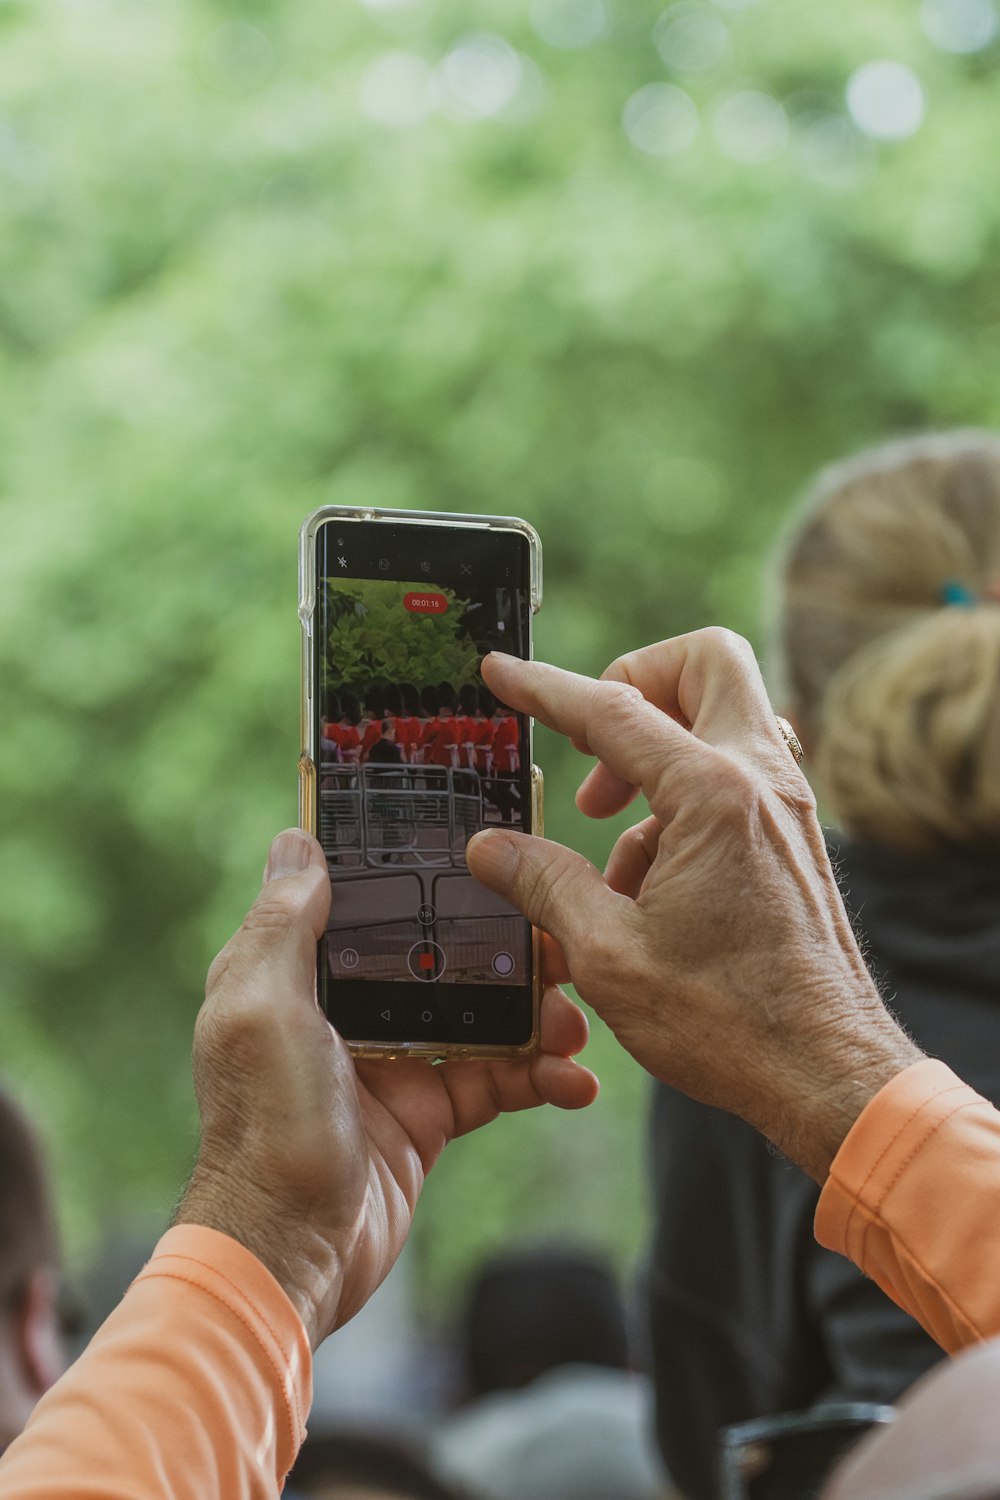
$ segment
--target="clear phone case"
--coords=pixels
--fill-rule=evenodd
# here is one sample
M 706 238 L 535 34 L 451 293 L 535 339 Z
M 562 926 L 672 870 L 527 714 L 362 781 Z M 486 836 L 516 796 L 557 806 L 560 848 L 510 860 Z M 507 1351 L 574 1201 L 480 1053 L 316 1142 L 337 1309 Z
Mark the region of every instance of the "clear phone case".
M 526 537 L 530 551 L 530 602 L 532 615 L 540 609 L 542 600 L 541 542 L 533 526 L 519 518 L 370 507 L 325 506 L 307 516 L 300 529 L 299 562 L 299 614 L 301 633 L 299 799 L 299 826 L 316 836 L 318 831 L 317 770 L 310 751 L 316 736 L 318 708 L 312 692 L 315 678 L 316 542 L 321 526 L 333 519 L 343 524 L 384 521 L 400 524 L 438 525 L 450 529 L 468 527 L 515 531 Z M 537 1048 L 542 990 L 542 935 L 538 929 L 532 929 L 532 957 L 533 1025 L 530 1039 L 520 1046 L 496 1046 L 421 1042 L 405 1039 L 396 1042 L 349 1040 L 348 1045 L 354 1055 L 388 1058 L 412 1056 L 437 1060 L 477 1056 L 498 1058 L 523 1055 Z M 541 770 L 531 762 L 531 833 L 543 833 L 544 787 Z

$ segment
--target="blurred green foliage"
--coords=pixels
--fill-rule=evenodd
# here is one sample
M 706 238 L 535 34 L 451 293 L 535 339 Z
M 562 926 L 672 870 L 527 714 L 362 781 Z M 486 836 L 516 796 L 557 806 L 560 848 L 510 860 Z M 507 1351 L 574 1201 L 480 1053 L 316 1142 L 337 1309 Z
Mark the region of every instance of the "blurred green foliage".
M 188 1047 L 206 965 L 251 900 L 271 833 L 294 819 L 297 722 L 296 528 L 306 512 L 327 501 L 522 514 L 537 524 L 545 545 L 546 603 L 537 624 L 539 654 L 596 673 L 619 651 L 715 620 L 758 636 L 761 558 L 794 493 L 816 465 L 888 433 L 918 426 L 1000 422 L 999 118 L 995 44 L 963 56 L 934 46 L 911 0 L 700 2 L 661 21 L 662 0 L 342 0 L 1 0 L 0 18 L 0 664 L 5 722 L 1 748 L 2 1066 L 49 1127 L 73 1249 L 83 1255 L 112 1215 L 166 1209 L 195 1148 Z M 606 1091 L 588 1116 L 510 1119 L 455 1147 L 432 1177 L 414 1248 L 430 1304 L 483 1248 L 510 1234 L 576 1229 L 630 1261 L 642 1245 L 644 1080 L 598 1026 L 590 1050 Z M 905 141 L 872 140 L 848 120 L 844 89 L 857 68 L 878 58 L 903 62 L 921 80 L 927 118 Z M 585 824 L 572 807 L 580 757 L 543 733 L 549 832 L 602 860 L 614 830 Z M 673 155 L 638 149 L 622 127 L 627 101 L 657 82 L 691 139 Z M 719 55 L 670 57 L 664 24 L 706 25 Z

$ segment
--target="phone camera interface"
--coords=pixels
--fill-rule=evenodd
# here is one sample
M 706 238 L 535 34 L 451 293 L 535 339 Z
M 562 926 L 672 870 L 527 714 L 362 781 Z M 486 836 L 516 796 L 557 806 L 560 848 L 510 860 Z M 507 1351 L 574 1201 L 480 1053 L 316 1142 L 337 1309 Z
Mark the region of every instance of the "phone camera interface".
M 511 538 L 499 553 L 495 534 L 472 543 L 452 537 L 406 537 L 419 528 L 374 524 L 343 547 L 331 536 L 320 549 L 318 606 L 319 832 L 335 891 L 324 957 L 327 979 L 340 987 L 355 981 L 399 982 L 410 986 L 487 985 L 509 989 L 531 983 L 531 929 L 519 913 L 472 878 L 465 860 L 466 843 L 480 828 L 528 826 L 530 794 L 528 721 L 492 696 L 478 671 L 482 657 L 494 648 L 527 656 L 530 609 L 527 572 Z

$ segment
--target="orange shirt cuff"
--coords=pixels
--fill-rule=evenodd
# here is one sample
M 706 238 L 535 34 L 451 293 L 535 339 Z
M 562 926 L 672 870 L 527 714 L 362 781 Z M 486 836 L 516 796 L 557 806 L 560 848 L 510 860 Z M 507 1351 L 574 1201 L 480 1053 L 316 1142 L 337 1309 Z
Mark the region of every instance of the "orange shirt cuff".
M 815 1236 L 822 1245 L 848 1257 L 919 1321 L 944 1348 L 952 1352 L 985 1335 L 996 1318 L 994 1279 L 983 1260 L 992 1254 L 992 1235 L 983 1240 L 983 1213 L 992 1219 L 1000 1162 L 1000 1115 L 941 1061 L 925 1059 L 900 1072 L 869 1102 L 838 1150 L 819 1201 L 815 1221 Z
M 301 1319 L 286 1293 L 262 1263 L 240 1243 L 221 1232 L 201 1226 L 184 1224 L 171 1228 L 160 1238 L 152 1257 L 136 1279 L 136 1284 L 162 1277 L 180 1281 L 197 1288 L 223 1305 L 245 1327 L 247 1339 L 256 1346 L 272 1375 L 278 1410 L 285 1416 L 277 1427 L 278 1461 L 282 1472 L 288 1472 L 304 1439 L 312 1395 L 312 1353 Z
M 887 1196 L 913 1157 L 950 1115 L 968 1103 L 978 1103 L 980 1098 L 941 1061 L 926 1058 L 901 1071 L 871 1100 L 848 1133 L 833 1162 L 817 1208 L 815 1231 L 819 1242 L 861 1264 L 866 1223 L 864 1210 L 878 1215 Z

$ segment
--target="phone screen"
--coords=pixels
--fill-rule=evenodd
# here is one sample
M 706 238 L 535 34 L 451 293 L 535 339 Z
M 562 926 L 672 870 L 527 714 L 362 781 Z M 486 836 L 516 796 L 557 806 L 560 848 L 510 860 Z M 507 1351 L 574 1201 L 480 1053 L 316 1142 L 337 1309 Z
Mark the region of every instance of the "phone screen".
M 486 827 L 531 828 L 531 754 L 529 721 L 492 697 L 479 672 L 481 658 L 492 650 L 530 656 L 530 545 L 525 534 L 484 527 L 332 518 L 317 533 L 315 696 L 318 826 L 334 889 L 330 921 L 320 948 L 320 999 L 333 1024 L 348 1040 L 517 1046 L 529 1041 L 533 1025 L 531 927 L 513 907 L 480 885 L 466 868 L 465 849 L 471 835 Z

